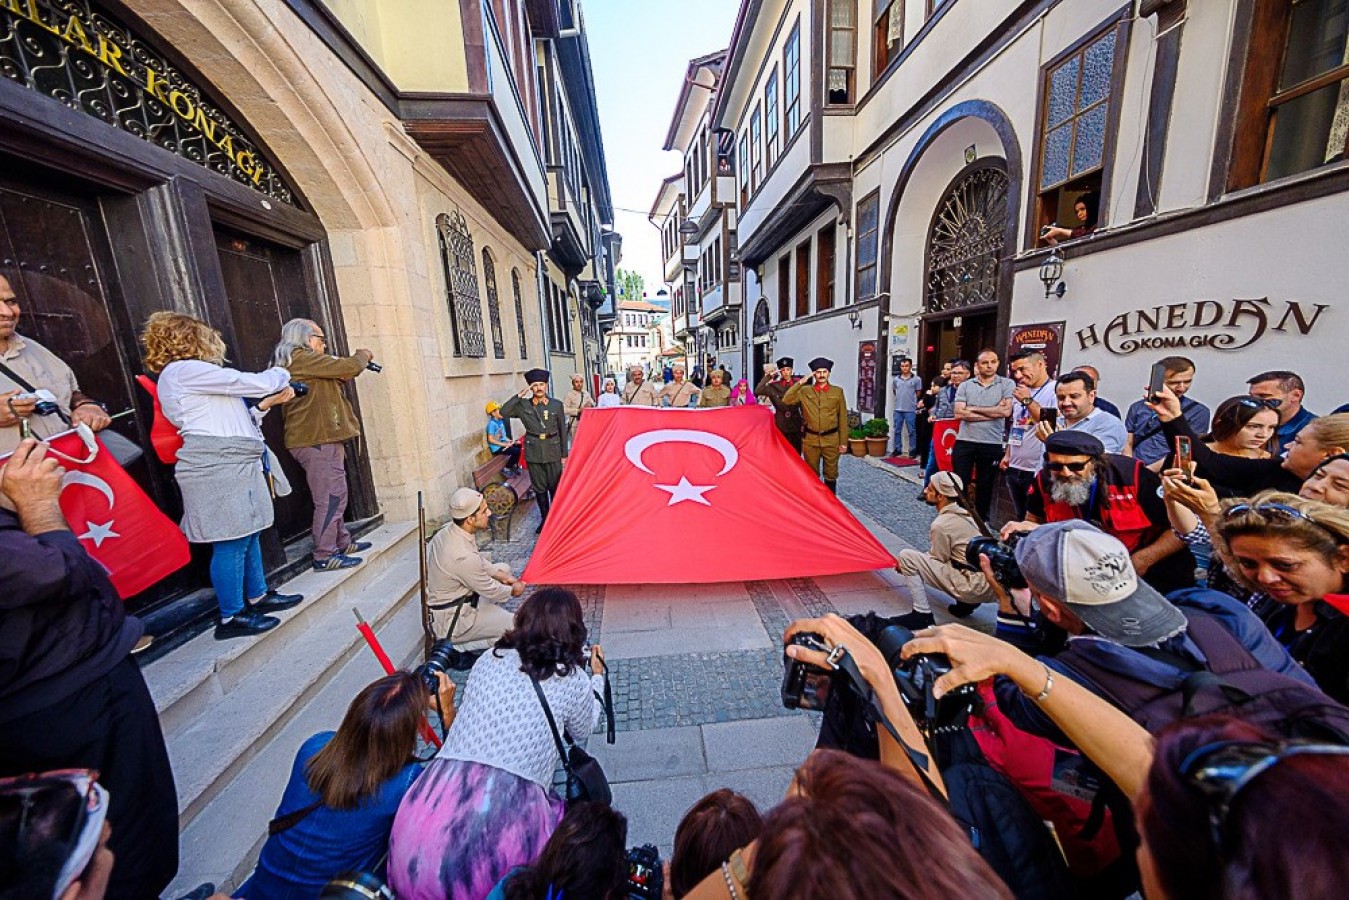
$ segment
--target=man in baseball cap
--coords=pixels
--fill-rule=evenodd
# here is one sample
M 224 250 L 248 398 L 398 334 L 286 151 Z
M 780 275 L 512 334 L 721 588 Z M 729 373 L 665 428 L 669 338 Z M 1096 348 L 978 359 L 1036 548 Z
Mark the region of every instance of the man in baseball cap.
M 499 605 L 523 594 L 526 584 L 514 577 L 508 565 L 492 562 L 490 555 L 478 549 L 476 535 L 489 527 L 490 511 L 482 493 L 462 486 L 451 495 L 449 511 L 453 522 L 440 530 L 430 542 L 427 551 L 427 579 L 428 607 L 431 629 L 437 638 L 450 637 L 456 648 L 468 652 L 486 650 L 513 625 L 513 615 Z
M 490 452 L 494 455 L 505 455 L 503 473 L 508 479 L 517 473 L 521 447 L 520 443 L 512 440 L 500 411 L 502 406 L 495 401 L 488 401 L 485 406 L 488 421 L 485 430 Z

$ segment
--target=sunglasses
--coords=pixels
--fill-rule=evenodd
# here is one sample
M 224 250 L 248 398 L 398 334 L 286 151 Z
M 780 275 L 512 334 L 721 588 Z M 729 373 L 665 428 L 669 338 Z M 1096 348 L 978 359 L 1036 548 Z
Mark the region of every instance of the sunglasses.
M 1240 792 L 1261 774 L 1286 759 L 1303 755 L 1322 755 L 1349 756 L 1349 746 L 1295 742 L 1275 744 L 1259 742 L 1224 741 L 1204 745 L 1191 752 L 1180 764 L 1180 776 L 1205 797 L 1209 805 L 1209 819 L 1213 845 L 1222 857 L 1227 849 L 1225 829 L 1232 806 Z
M 1315 520 L 1296 508 L 1285 504 L 1274 502 L 1269 502 L 1258 504 L 1241 503 L 1231 506 L 1222 513 L 1224 518 L 1230 518 L 1243 514 L 1252 513 L 1260 516 L 1268 520 L 1275 520 L 1288 522 L 1300 520 L 1316 524 Z
M 50 814 L 50 810 L 68 805 L 74 797 L 78 812 L 72 821 L 70 829 L 61 843 L 62 848 L 73 849 L 78 845 L 82 851 L 87 849 L 83 862 L 87 863 L 97 842 L 85 833 L 95 813 L 100 813 L 107 794 L 101 794 L 97 781 L 99 774 L 98 770 L 80 769 L 67 769 L 28 774 L 0 779 L 0 806 L 12 804 L 16 801 L 21 805 L 16 843 L 19 848 L 26 847 L 29 828 L 34 827 L 34 820 Z M 94 820 L 101 830 L 104 816 L 100 814 Z M 74 874 L 83 870 L 82 864 Z
M 1081 461 L 1077 462 L 1047 462 L 1043 465 L 1052 472 L 1061 472 L 1065 470 L 1080 474 L 1091 464 L 1090 461 Z
M 1237 401 L 1238 405 L 1246 408 L 1255 409 L 1263 409 L 1276 410 L 1282 405 L 1282 399 L 1278 398 L 1268 398 L 1244 397 Z

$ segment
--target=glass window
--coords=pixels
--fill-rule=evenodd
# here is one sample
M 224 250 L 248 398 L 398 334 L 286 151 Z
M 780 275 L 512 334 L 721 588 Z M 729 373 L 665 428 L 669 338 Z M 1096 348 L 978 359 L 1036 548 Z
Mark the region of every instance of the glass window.
M 849 104 L 853 102 L 854 71 L 856 47 L 856 0 L 829 0 L 827 49 L 828 53 L 827 91 L 826 96 L 828 104 Z
M 513 268 L 511 275 L 513 296 L 518 330 L 518 337 L 520 352 L 520 358 L 523 360 L 528 358 L 528 346 L 523 303 L 520 284 L 519 271 Z
M 1349 127 L 1349 0 L 1294 0 L 1290 5 L 1283 60 L 1275 89 L 1269 100 L 1268 149 L 1263 180 L 1277 179 L 1345 159 Z
M 856 209 L 857 249 L 856 295 L 858 301 L 868 300 L 876 294 L 877 282 L 877 255 L 879 200 L 879 190 L 860 200 Z
M 751 191 L 756 190 L 763 179 L 762 135 L 761 122 L 761 112 L 757 104 L 751 116 L 750 125 L 751 180 L 750 185 Z
M 788 141 L 794 136 L 801 122 L 800 81 L 800 23 L 798 19 L 787 39 L 784 51 L 783 69 L 784 73 L 784 103 L 785 137 Z
M 484 248 L 482 252 L 483 275 L 487 298 L 489 321 L 493 344 L 494 356 L 498 359 L 505 359 L 504 337 L 494 263 L 488 249 Z
M 437 217 L 436 224 L 446 282 L 447 304 L 450 317 L 452 351 L 454 356 L 485 357 L 486 352 L 473 241 L 464 217 L 457 211 L 452 214 L 442 214 Z
M 904 45 L 904 12 L 906 0 L 875 0 L 873 19 L 873 77 L 879 77 L 899 55 Z
M 777 157 L 778 151 L 779 123 L 778 96 L 778 76 L 777 69 L 775 66 L 770 72 L 766 82 L 764 99 L 765 131 L 765 170 L 771 170 L 774 161 Z
M 743 207 L 748 202 L 749 190 L 749 173 L 750 167 L 748 163 L 749 158 L 747 154 L 748 140 L 748 131 L 742 132 L 739 142 L 739 159 L 741 164 L 739 174 L 740 202 Z

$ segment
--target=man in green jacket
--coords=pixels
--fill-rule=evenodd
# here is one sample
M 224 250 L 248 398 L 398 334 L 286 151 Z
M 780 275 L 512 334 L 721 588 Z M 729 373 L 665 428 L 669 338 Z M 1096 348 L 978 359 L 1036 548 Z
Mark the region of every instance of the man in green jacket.
M 800 406 L 804 422 L 803 452 L 806 463 L 815 472 L 820 473 L 822 464 L 824 484 L 836 495 L 840 453 L 847 450 L 847 406 L 844 392 L 829 381 L 834 362 L 819 356 L 808 363 L 812 375 L 789 388 L 783 396 L 783 402 L 789 406 Z
M 363 559 L 349 554 L 369 549 L 370 543 L 354 541 L 343 520 L 348 498 L 343 442 L 360 434 L 360 425 L 341 385 L 361 374 L 374 359 L 370 349 L 358 349 L 349 357 L 328 356 L 323 328 L 309 319 L 293 319 L 282 326 L 281 339 L 274 352 L 273 363 L 287 368 L 293 380 L 309 386 L 306 396 L 297 396 L 284 410 L 284 445 L 305 472 L 314 507 L 312 527 L 314 570 L 327 571 L 359 566 Z
M 567 431 L 563 403 L 549 395 L 549 372 L 543 369 L 531 369 L 524 374 L 527 387 L 501 405 L 500 412 L 503 417 L 519 419 L 525 429 L 524 456 L 541 517 L 536 533 L 542 530 L 561 477 L 563 459 L 567 451 Z

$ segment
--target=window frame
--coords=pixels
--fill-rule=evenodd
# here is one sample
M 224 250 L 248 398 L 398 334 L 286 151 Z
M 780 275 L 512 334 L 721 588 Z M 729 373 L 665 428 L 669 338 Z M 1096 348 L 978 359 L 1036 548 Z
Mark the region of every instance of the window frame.
M 522 360 L 528 360 L 528 343 L 522 294 L 520 285 L 519 268 L 512 267 L 511 273 L 512 283 L 512 289 L 517 322 L 520 358 Z
M 756 103 L 751 113 L 749 127 L 751 166 L 750 190 L 753 194 L 763 182 L 764 176 L 763 164 L 762 131 L 762 118 L 760 105 Z
M 773 65 L 765 81 L 764 98 L 764 147 L 765 173 L 771 172 L 773 165 L 777 158 L 777 144 L 779 135 L 778 82 L 778 67 Z
M 856 63 L 858 48 L 858 0 L 829 0 L 825 5 L 824 15 L 825 65 L 824 106 L 846 107 L 855 105 L 857 94 Z M 834 32 L 846 31 L 851 33 L 851 51 L 848 61 L 844 63 L 834 59 Z M 846 99 L 841 101 L 833 101 L 830 96 L 829 81 L 833 70 L 846 70 Z M 845 28 L 833 24 L 833 11 L 835 4 L 848 9 L 851 15 L 851 24 Z
M 783 46 L 783 69 L 784 75 L 783 98 L 783 127 L 784 139 L 789 142 L 801 127 L 803 119 L 801 112 L 801 96 L 800 48 L 801 24 L 799 14 Z M 791 63 L 794 55 L 794 65 Z
M 879 272 L 880 188 L 876 188 L 858 201 L 854 217 L 858 230 L 856 240 L 856 255 L 854 291 L 855 301 L 860 302 L 875 298 Z M 860 230 L 864 219 L 864 207 L 870 203 L 874 208 L 875 226 L 867 231 Z M 862 250 L 865 242 L 871 246 L 871 262 L 864 265 Z M 871 290 L 868 294 L 863 292 L 863 278 L 868 272 L 871 278 Z
M 809 317 L 812 313 L 811 303 L 812 285 L 812 241 L 813 235 L 808 235 L 805 240 L 797 244 L 794 250 L 796 259 L 795 274 L 795 290 L 794 318 L 799 319 Z
M 482 267 L 482 279 L 486 296 L 490 331 L 493 349 L 493 354 L 496 359 L 505 359 L 505 342 L 501 314 L 500 301 L 496 277 L 496 265 L 489 248 L 485 246 L 481 249 Z
M 835 308 L 836 302 L 837 224 L 832 220 L 817 231 L 814 239 L 815 269 L 816 312 L 821 312 Z
M 897 62 L 907 44 L 905 40 L 906 8 L 908 0 L 873 0 L 871 23 L 872 51 L 872 81 L 876 81 Z M 888 42 L 881 40 L 882 27 L 888 36 L 890 8 L 897 6 L 900 11 L 901 29 L 900 40 L 893 50 L 888 49 Z

